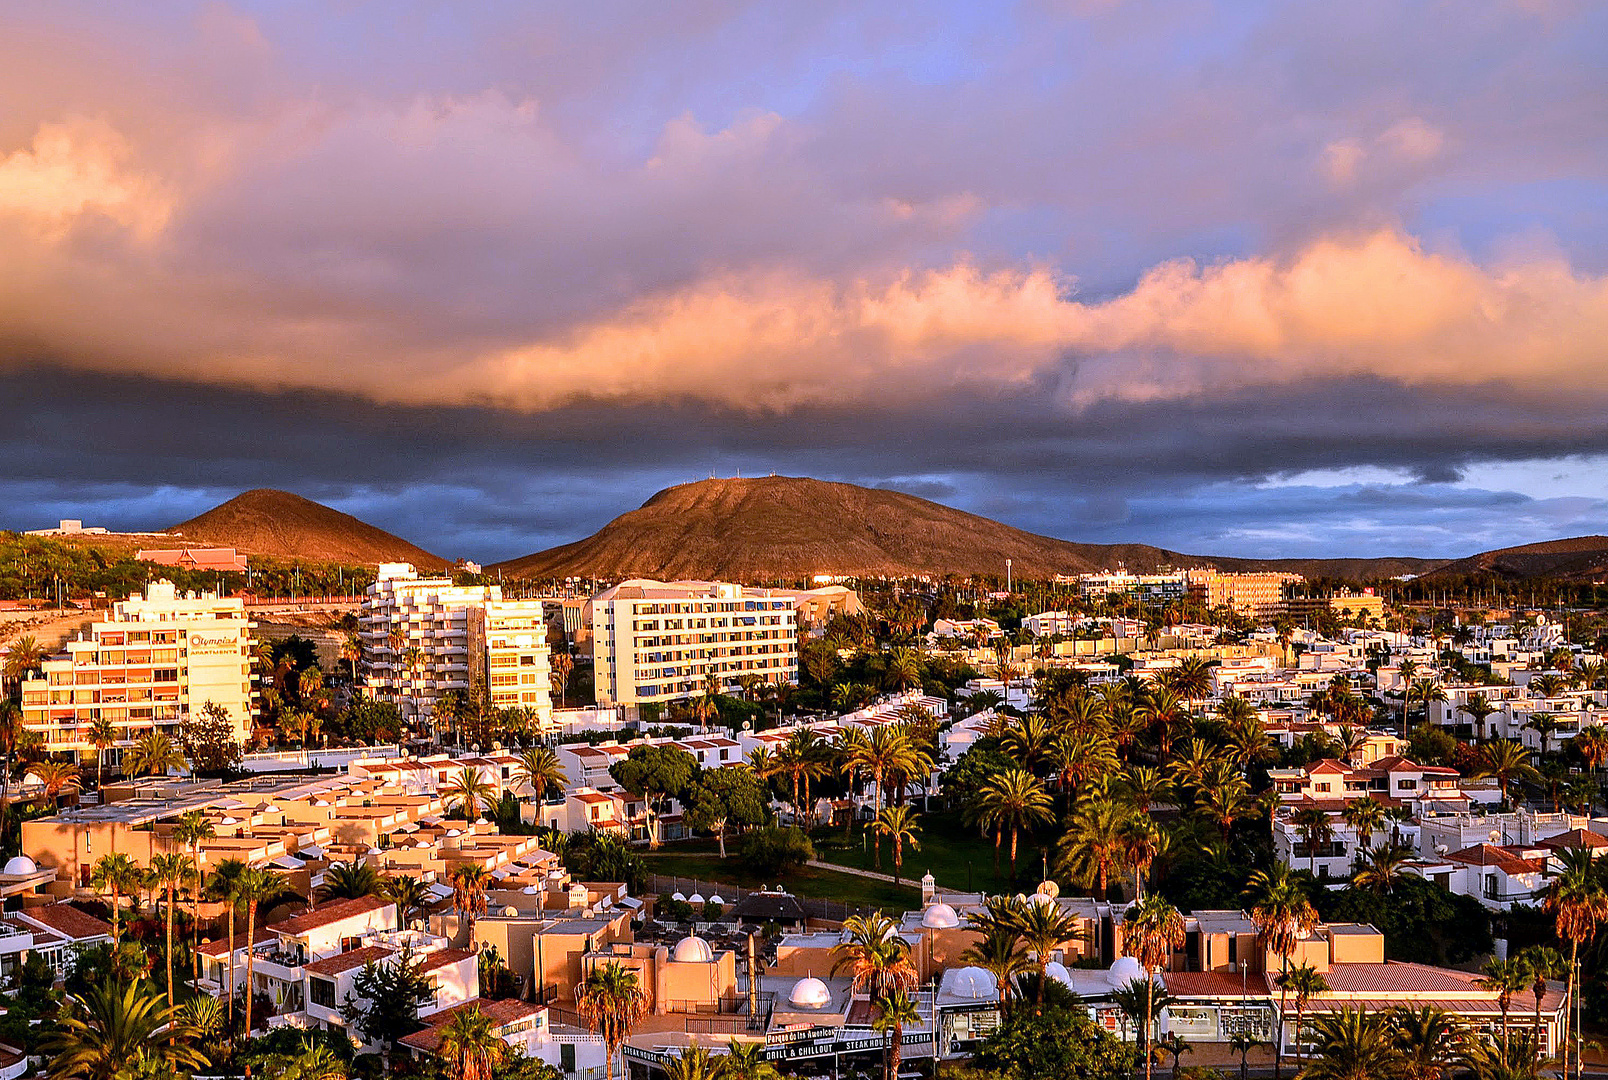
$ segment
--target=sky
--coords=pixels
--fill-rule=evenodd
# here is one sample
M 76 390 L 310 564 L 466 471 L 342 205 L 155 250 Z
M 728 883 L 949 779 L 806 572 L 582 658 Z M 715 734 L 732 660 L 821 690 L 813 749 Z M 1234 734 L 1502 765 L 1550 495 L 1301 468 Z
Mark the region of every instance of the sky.
M 1035 0 L 980 2 L 329 3 L 0 3 L 0 528 L 40 528 L 67 516 L 118 529 L 167 527 L 251 487 L 283 487 L 357 515 L 448 557 L 503 559 L 583 537 L 667 485 L 714 476 L 805 475 L 896 488 L 1068 540 L 1149 542 L 1192 553 L 1255 556 L 1463 555 L 1493 547 L 1608 529 L 1608 6 L 1588 0 Z

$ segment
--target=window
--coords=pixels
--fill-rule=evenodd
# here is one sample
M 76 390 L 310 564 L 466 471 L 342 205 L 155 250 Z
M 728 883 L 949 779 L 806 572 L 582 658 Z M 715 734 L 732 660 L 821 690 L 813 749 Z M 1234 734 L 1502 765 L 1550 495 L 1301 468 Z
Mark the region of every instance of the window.
M 335 985 L 333 981 L 322 977 L 315 977 L 310 978 L 310 999 L 313 1004 L 332 1009 L 336 1007 L 335 990 Z
M 1411 778 L 1399 779 L 1397 783 L 1398 790 L 1413 790 L 1417 788 L 1417 783 L 1416 779 Z

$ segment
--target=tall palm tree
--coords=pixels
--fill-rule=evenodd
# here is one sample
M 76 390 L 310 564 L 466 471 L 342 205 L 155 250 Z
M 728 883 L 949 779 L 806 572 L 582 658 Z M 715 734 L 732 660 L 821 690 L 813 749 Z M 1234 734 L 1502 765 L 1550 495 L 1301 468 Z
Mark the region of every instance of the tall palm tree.
M 773 764 L 778 774 L 789 777 L 791 784 L 791 803 L 795 822 L 802 822 L 804 812 L 799 801 L 808 802 L 810 783 L 825 776 L 831 769 L 829 748 L 809 728 L 798 728 L 774 751 Z
M 902 868 L 903 849 L 906 844 L 914 851 L 920 851 L 919 835 L 922 830 L 918 822 L 919 816 L 911 805 L 903 805 L 884 807 L 873 823 L 873 828 L 879 837 L 887 837 L 890 841 L 894 866 L 894 884 L 899 885 Z
M 1399 1007 L 1389 1017 L 1393 1033 L 1393 1043 L 1399 1055 L 1402 1080 L 1441 1080 L 1449 1071 L 1456 1059 L 1464 1037 L 1463 1029 L 1455 1020 L 1441 1009 L 1431 1006 L 1422 1006 L 1417 1008 Z
M 180 749 L 167 735 L 150 731 L 125 753 L 123 763 L 124 772 L 131 776 L 165 776 L 174 771 L 183 771 L 186 764 L 185 757 Z
M 1070 943 L 1086 940 L 1087 934 L 1081 929 L 1077 916 L 1063 910 L 1050 898 L 1037 894 L 1024 902 L 1014 901 L 1010 907 L 1010 925 L 1033 958 L 1038 976 L 1036 1000 L 1042 1006 L 1046 977 L 1046 970 L 1052 953 Z
M 191 1032 L 170 1007 L 164 1007 L 161 996 L 143 989 L 139 982 L 125 983 L 109 980 L 80 995 L 68 994 L 57 1021 L 59 1030 L 41 1048 L 52 1056 L 47 1070 L 50 1077 L 72 1077 L 87 1080 L 124 1080 L 136 1074 L 136 1063 L 157 1061 L 169 1071 L 202 1069 L 211 1063 L 191 1042 Z
M 1301 1075 L 1312 1080 L 1378 1080 L 1395 1074 L 1400 1060 L 1387 1014 L 1346 1007 L 1315 1019 L 1311 1029 L 1315 1045 L 1314 1057 Z
M 247 918 L 245 1023 L 244 1032 L 248 1039 L 253 1028 L 253 1011 L 255 962 L 254 936 L 259 905 L 273 902 L 287 891 L 287 881 L 277 872 L 255 868 L 246 868 L 237 878 L 236 893 L 245 906 Z
M 112 932 L 114 953 L 120 941 L 120 923 L 121 897 L 134 893 L 139 887 L 143 872 L 128 854 L 122 853 L 110 853 L 99 858 L 94 865 L 91 874 L 91 886 L 99 892 L 109 893 L 111 897 Z
M 1329 986 L 1324 976 L 1309 963 L 1300 962 L 1281 973 L 1276 979 L 1276 983 L 1280 988 L 1294 993 L 1296 1014 L 1295 1027 L 1295 1038 L 1297 1067 L 1299 1070 L 1302 1053 L 1302 1034 L 1305 1011 L 1312 996 L 1327 991 Z
M 1351 887 L 1379 893 L 1390 893 L 1396 884 L 1403 876 L 1403 867 L 1414 859 L 1414 855 L 1411 849 L 1401 843 L 1382 843 L 1365 851 L 1350 882 Z
M 1137 711 L 1150 730 L 1163 759 L 1170 757 L 1174 740 L 1179 732 L 1189 721 L 1189 712 L 1185 705 L 1172 690 L 1164 688 L 1157 688 L 1149 693 Z
M 919 1022 L 919 1013 L 907 990 L 899 988 L 873 998 L 872 1004 L 876 1014 L 872 1022 L 873 1029 L 885 1035 L 886 1043 L 884 1080 L 893 1080 L 897 1077 L 901 1059 L 903 1031 L 905 1026 Z
M 78 766 L 62 761 L 47 760 L 35 763 L 28 768 L 27 775 L 32 777 L 43 786 L 45 799 L 53 806 L 58 802 L 61 792 L 65 790 L 78 790 L 80 783 Z
M 200 856 L 200 846 L 203 841 L 214 838 L 216 834 L 211 820 L 200 810 L 191 810 L 182 813 L 173 826 L 171 835 L 174 842 L 189 848 L 196 886 L 200 885 L 204 873 Z M 199 944 L 201 888 L 192 889 L 192 905 L 191 950 L 193 966 L 193 978 L 198 981 L 200 976 L 200 955 L 197 949 Z
M 320 901 L 357 899 L 362 897 L 383 895 L 385 881 L 373 866 L 354 857 L 352 861 L 332 863 L 325 871 L 323 883 L 318 887 L 318 897 Z
M 1580 946 L 1591 942 L 1600 926 L 1608 920 L 1608 892 L 1588 849 L 1574 848 L 1558 853 L 1560 867 L 1549 888 L 1544 906 L 1554 917 L 1558 937 L 1570 942 L 1567 1000 L 1575 1001 Z M 1565 1073 L 1568 1068 L 1570 1018 L 1566 1011 L 1563 1036 L 1560 1040 Z
M 452 872 L 450 882 L 453 892 L 453 908 L 466 919 L 468 942 L 474 942 L 474 930 L 477 917 L 486 913 L 487 907 L 486 891 L 491 880 L 489 872 L 483 866 L 476 864 L 462 864 Z
M 588 1028 L 603 1039 L 606 1047 L 606 1080 L 613 1080 L 615 1058 L 623 1041 L 647 1012 L 647 1000 L 635 971 L 627 970 L 614 960 L 592 969 L 584 980 L 577 995 L 577 1011 Z
M 1382 829 L 1386 814 L 1386 806 L 1372 795 L 1348 802 L 1341 814 L 1344 822 L 1354 830 L 1357 836 L 1357 845 L 1356 850 L 1358 854 L 1367 849 L 1374 833 Z
M 154 879 L 165 889 L 167 902 L 165 915 L 166 945 L 165 951 L 167 986 L 167 1006 L 171 1010 L 174 1006 L 173 981 L 173 932 L 176 890 L 189 884 L 195 877 L 194 863 L 189 856 L 180 852 L 160 852 L 151 857 L 150 869 Z
M 1332 842 L 1334 832 L 1332 822 L 1328 813 L 1320 808 L 1310 806 L 1300 810 L 1291 817 L 1291 822 L 1309 853 L 1309 872 L 1316 876 L 1315 864 L 1319 845 L 1326 845 Z
M 118 733 L 116 726 L 109 718 L 101 717 L 91 722 L 85 733 L 88 742 L 94 747 L 96 754 L 96 789 L 102 787 L 104 752 L 117 742 Z
M 1198 812 L 1218 827 L 1224 845 L 1228 842 L 1234 824 L 1255 814 L 1257 805 L 1252 796 L 1249 785 L 1232 764 L 1226 761 L 1219 761 L 1199 798 Z
M 346 633 L 343 637 L 340 648 L 340 659 L 346 661 L 349 665 L 349 672 L 352 688 L 357 687 L 358 664 L 364 659 L 364 648 L 361 634 L 354 630 Z
M 527 785 L 532 789 L 534 799 L 539 802 L 543 801 L 551 794 L 563 793 L 567 780 L 566 775 L 554 749 L 544 746 L 531 746 L 521 752 L 514 774 L 518 781 Z
M 1495 739 L 1486 743 L 1480 750 L 1480 767 L 1475 777 L 1493 777 L 1497 779 L 1504 799 L 1509 797 L 1511 785 L 1517 780 L 1539 780 L 1539 772 L 1528 763 L 1532 752 L 1514 739 Z
M 1053 819 L 1051 799 L 1040 780 L 1024 769 L 1010 769 L 996 776 L 983 786 L 978 794 L 974 817 L 995 833 L 996 863 L 1001 837 L 1008 832 L 1010 836 L 1010 855 L 1011 877 L 1015 877 L 1019 834 Z
M 1154 973 L 1168 964 L 1174 951 L 1183 947 L 1186 937 L 1184 920 L 1178 910 L 1158 894 L 1151 894 L 1127 909 L 1123 924 L 1123 952 L 1137 960 L 1143 971 L 1146 984 L 1146 1016 L 1154 1016 Z M 1153 1057 L 1146 1050 L 1146 1080 L 1151 1080 L 1153 1073 Z M 1147 1049 L 1152 1036 L 1147 1022 L 1144 1043 Z
M 1079 807 L 1068 823 L 1067 830 L 1055 847 L 1055 869 L 1084 885 L 1093 887 L 1097 899 L 1106 900 L 1109 878 L 1120 873 L 1128 850 L 1126 828 L 1133 815 L 1108 799 L 1088 799 Z
M 874 997 L 912 988 L 917 978 L 916 969 L 911 959 L 909 943 L 899 934 L 898 923 L 879 912 L 870 915 L 852 916 L 843 923 L 844 939 L 832 949 L 834 975 L 845 969 L 849 972 L 855 991 L 867 991 Z
M 1134 900 L 1144 895 L 1145 879 L 1152 865 L 1167 854 L 1170 847 L 1169 837 L 1147 815 L 1131 814 L 1121 825 L 1119 838 L 1123 851 L 1124 860 L 1134 873 Z
M 668 1057 L 660 1066 L 668 1080 L 721 1080 L 725 1072 L 725 1061 L 713 1055 L 704 1047 L 694 1044 L 681 1049 L 679 1053 Z
M 1119 767 L 1116 749 L 1111 740 L 1101 733 L 1067 729 L 1061 732 L 1051 744 L 1050 763 L 1054 767 L 1066 807 L 1070 807 L 1072 803 L 1091 781 L 1115 774 Z
M 1530 977 L 1530 988 L 1535 1002 L 1531 1032 L 1536 1036 L 1539 1050 L 1539 1034 L 1542 1030 L 1540 1012 L 1542 1001 L 1547 991 L 1549 981 L 1561 977 L 1565 971 L 1565 962 L 1558 950 L 1546 945 L 1535 945 L 1524 948 L 1517 958 L 1525 967 Z
M 1428 723 L 1428 705 L 1433 702 L 1445 702 L 1447 698 L 1444 688 L 1436 680 L 1429 678 L 1421 678 L 1410 684 L 1406 689 L 1404 696 L 1404 710 L 1403 739 L 1409 736 L 1406 722 L 1406 716 L 1414 700 L 1419 701 L 1423 708 L 1423 722 Z
M 455 804 L 465 815 L 470 822 L 478 822 L 482 811 L 491 814 L 495 813 L 498 805 L 494 786 L 477 767 L 463 766 L 450 779 L 442 794 L 450 804 Z
M 213 898 L 228 902 L 227 921 L 227 948 L 225 955 L 228 985 L 228 1026 L 232 1030 L 234 1023 L 233 1015 L 236 995 L 234 954 L 238 946 L 236 940 L 236 917 L 241 897 L 240 879 L 250 869 L 243 861 L 235 858 L 226 858 L 219 863 L 205 883 L 206 890 Z M 247 947 L 251 944 L 248 938 Z
M 1050 762 L 1057 733 L 1056 725 L 1048 717 L 1040 715 L 1030 715 L 1021 718 L 1005 730 L 1000 738 L 1000 750 L 1030 772 L 1036 773 Z
M 397 905 L 399 927 L 409 929 L 414 921 L 422 917 L 430 902 L 431 896 L 424 882 L 412 875 L 397 875 L 383 880 L 380 895 Z
M 1496 993 L 1502 1017 L 1502 1044 L 1505 1053 L 1510 1046 L 1509 1031 L 1509 1013 L 1513 997 L 1531 986 L 1531 974 L 1525 964 L 1516 957 L 1500 960 L 1492 959 L 1484 965 L 1482 977 L 1476 981 L 1476 985 L 1485 990 Z
M 21 698 L 21 682 L 29 674 L 38 670 L 49 654 L 32 634 L 24 634 L 12 641 L 7 651 L 2 673 L 11 696 Z
M 492 1021 L 478 1008 L 456 1011 L 439 1029 L 441 1037 L 437 1053 L 446 1060 L 448 1080 L 491 1080 L 495 1066 L 507 1056 L 511 1048 L 495 1031 Z
M 1458 707 L 1458 711 L 1469 715 L 1473 720 L 1477 739 L 1484 740 L 1488 735 L 1484 724 L 1488 717 L 1500 711 L 1483 692 L 1475 692 L 1470 694 L 1464 703 Z
M 1172 783 L 1162 770 L 1151 766 L 1131 766 L 1124 775 L 1123 792 L 1137 811 L 1145 815 L 1154 803 L 1168 800 L 1172 791 Z
M 1281 973 L 1289 970 L 1289 959 L 1297 944 L 1317 923 L 1317 914 L 1300 883 L 1283 863 L 1275 863 L 1270 870 L 1253 872 L 1249 878 L 1246 895 L 1251 920 L 1256 927 L 1259 947 L 1281 956 Z M 1286 1013 L 1288 987 L 1281 989 L 1275 1044 L 1275 1080 L 1282 1075 L 1283 1038 L 1282 1027 Z
M 1003 927 L 995 927 L 984 932 L 973 945 L 962 952 L 960 959 L 966 963 L 980 967 L 995 977 L 1001 1012 L 1005 1007 L 1007 994 L 1015 977 L 1032 969 L 1034 965 L 1025 952 L 1019 947 L 1020 939 L 1016 931 Z

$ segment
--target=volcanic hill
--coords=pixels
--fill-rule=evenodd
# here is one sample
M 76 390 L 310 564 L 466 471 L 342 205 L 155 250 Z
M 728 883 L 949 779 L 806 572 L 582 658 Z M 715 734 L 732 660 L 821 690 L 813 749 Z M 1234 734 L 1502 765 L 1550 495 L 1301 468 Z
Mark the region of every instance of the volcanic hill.
M 711 479 L 666 488 L 585 539 L 487 567 L 507 575 L 543 579 L 577 576 L 604 578 L 718 579 L 752 582 L 792 579 L 813 574 L 906 576 L 980 573 L 1003 576 L 1008 557 L 1018 578 L 1040 578 L 1126 566 L 1133 571 L 1212 565 L 1225 570 L 1272 569 L 1357 580 L 1427 571 L 1440 563 L 1438 559 L 1251 560 L 1187 555 L 1143 544 L 1085 545 L 1036 534 L 900 492 L 792 476 L 749 479 Z
M 353 564 L 376 564 L 382 562 L 410 562 L 422 568 L 440 568 L 448 561 L 359 519 L 290 492 L 254 488 L 194 518 L 171 527 L 167 531 L 190 542 L 231 546 L 245 553 Z
M 1586 583 L 1608 579 L 1608 536 L 1594 535 L 1548 541 L 1487 551 L 1442 565 L 1432 572 L 1434 576 L 1491 574 L 1509 580 L 1546 578 L 1578 583 Z

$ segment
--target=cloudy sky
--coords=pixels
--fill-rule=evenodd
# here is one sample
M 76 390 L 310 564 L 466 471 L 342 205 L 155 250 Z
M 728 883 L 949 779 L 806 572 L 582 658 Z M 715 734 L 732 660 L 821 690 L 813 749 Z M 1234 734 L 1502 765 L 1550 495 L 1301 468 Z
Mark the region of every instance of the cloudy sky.
M 0 3 L 0 527 L 39 527 L 67 515 L 122 529 L 170 525 L 251 486 L 284 487 L 350 511 L 444 554 L 496 559 L 579 538 L 664 485 L 713 475 L 803 474 L 899 488 L 1057 536 L 1239 555 L 1445 555 L 1608 528 L 1608 5 L 1585 0 L 1022 0 L 1016 3 L 455 3 L 59 3 Z

